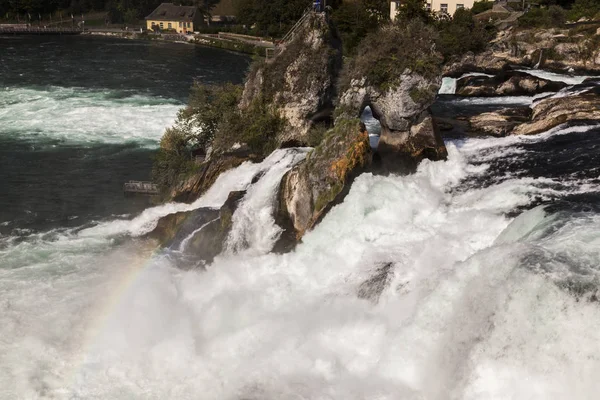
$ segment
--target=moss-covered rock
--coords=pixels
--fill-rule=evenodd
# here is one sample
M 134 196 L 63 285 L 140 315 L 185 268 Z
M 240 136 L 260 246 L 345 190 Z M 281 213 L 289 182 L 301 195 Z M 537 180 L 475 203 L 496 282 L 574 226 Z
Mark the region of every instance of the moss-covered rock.
M 371 163 L 372 156 L 368 134 L 359 119 L 341 121 L 332 129 L 328 131 L 322 143 L 311 152 L 304 161 L 287 173 L 282 180 L 279 196 L 279 207 L 276 219 L 277 223 L 285 229 L 285 234 L 281 237 L 285 244 L 279 244 L 278 249 L 285 249 L 286 245 L 292 244 L 304 234 L 307 230 L 311 229 L 332 205 L 342 200 L 347 190 L 349 183 Z

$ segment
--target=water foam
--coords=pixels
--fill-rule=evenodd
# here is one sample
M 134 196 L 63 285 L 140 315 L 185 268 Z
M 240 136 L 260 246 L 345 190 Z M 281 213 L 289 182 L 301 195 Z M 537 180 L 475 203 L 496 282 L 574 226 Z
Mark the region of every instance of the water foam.
M 598 389 L 600 335 L 595 327 L 600 311 L 595 304 L 579 301 L 560 286 L 578 270 L 591 274 L 600 259 L 599 220 L 584 213 L 567 220 L 538 207 L 513 220 L 504 213 L 531 202 L 536 186 L 525 179 L 511 179 L 500 184 L 460 191 L 464 179 L 484 173 L 480 165 L 472 164 L 485 141 L 470 139 L 462 143 L 448 143 L 449 160 L 437 162 L 423 161 L 415 175 L 382 177 L 364 174 L 357 178 L 344 202 L 333 208 L 315 230 L 308 233 L 294 252 L 282 255 L 247 251 L 221 254 L 205 272 L 176 270 L 166 257 L 154 257 L 121 298 L 89 346 L 82 346 L 78 338 L 91 326 L 78 322 L 93 310 L 122 268 L 136 258 L 124 250 L 89 264 L 81 253 L 73 271 L 38 278 L 36 274 L 54 269 L 50 264 L 28 272 L 15 269 L 0 272 L 0 282 L 13 287 L 27 281 L 26 291 L 13 290 L 5 306 L 10 324 L 0 324 L 0 361 L 3 391 L 9 397 L 104 398 L 189 398 L 222 399 L 258 398 L 265 399 L 386 399 L 591 398 Z M 246 215 L 269 206 L 274 190 L 266 174 L 262 192 L 257 184 L 249 188 L 233 229 L 247 239 Z M 39 298 L 46 298 L 52 305 L 52 314 L 46 317 Z M 245 241 L 257 250 L 264 249 L 262 237 Z M 268 233 L 273 221 L 261 218 L 260 231 Z M 91 239 L 105 244 L 107 237 L 83 236 L 81 246 Z M 68 367 L 76 370 L 72 380 L 63 371 Z M 59 299 L 69 289 L 67 301 Z M 77 253 L 60 252 L 68 258 Z
M 134 141 L 156 146 L 166 127 L 172 125 L 181 104 L 173 100 L 141 95 L 130 95 L 112 90 L 94 90 L 79 88 L 54 87 L 33 89 L 34 88 L 0 88 L 0 134 L 17 135 L 27 138 L 43 137 L 81 143 L 118 143 Z
M 594 78 L 597 76 L 577 75 L 572 75 L 560 74 L 542 70 L 534 69 L 521 69 L 517 71 L 526 73 L 535 77 L 557 82 L 562 82 L 571 85 L 580 84 L 584 81 L 589 78 Z

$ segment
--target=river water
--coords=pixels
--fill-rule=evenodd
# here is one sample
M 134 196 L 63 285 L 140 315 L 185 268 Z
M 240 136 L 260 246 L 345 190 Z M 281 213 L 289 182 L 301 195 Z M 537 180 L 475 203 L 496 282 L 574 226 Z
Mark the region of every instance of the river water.
M 447 139 L 448 161 L 423 162 L 413 176 L 381 176 L 364 174 L 357 178 L 344 202 L 335 207 L 293 252 L 282 255 L 269 252 L 280 233 L 271 216 L 279 178 L 306 155 L 306 149 L 279 149 L 260 164 L 246 163 L 226 173 L 194 205 L 168 204 L 156 207 L 125 202 L 120 192 L 121 180 L 146 177 L 150 165 L 147 156 L 185 97 L 186 81 L 199 74 L 206 79 L 239 81 L 248 62 L 244 57 L 192 47 L 73 38 L 59 45 L 62 54 L 77 48 L 63 82 L 44 69 L 37 78 L 17 79 L 15 70 L 3 68 L 0 117 L 2 208 L 0 247 L 0 398 L 100 399 L 594 399 L 600 388 L 600 310 L 597 300 L 600 258 L 599 167 L 600 127 L 593 124 L 559 128 L 531 137 Z M 140 236 L 152 229 L 160 216 L 184 210 L 221 205 L 231 190 L 248 190 L 233 218 L 233 230 L 224 251 L 207 269 L 178 269 L 176 251 L 161 251 Z M 122 67 L 146 56 L 177 51 L 181 59 L 154 56 L 165 73 L 187 61 L 186 78 L 178 74 L 162 93 L 165 76 L 140 83 Z M 90 43 L 102 48 L 104 61 L 113 53 L 126 61 L 106 68 L 102 76 L 116 87 L 65 81 L 86 65 L 84 55 L 96 59 Z M 26 47 L 11 39 L 0 43 L 2 64 L 46 44 L 31 38 Z M 197 68 L 211 58 L 238 65 L 231 72 L 221 68 L 220 75 Z M 458 102 L 465 112 L 486 100 Z M 69 114 L 81 106 L 84 118 Z M 104 130 L 111 116 L 118 121 Z

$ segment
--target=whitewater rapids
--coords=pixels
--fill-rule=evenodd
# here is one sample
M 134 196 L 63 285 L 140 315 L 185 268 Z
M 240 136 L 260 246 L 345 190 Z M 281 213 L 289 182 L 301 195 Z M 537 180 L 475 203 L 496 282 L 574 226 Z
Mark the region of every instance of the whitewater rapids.
M 558 129 L 546 134 L 527 138 L 477 139 L 448 143 L 448 161 L 422 163 L 415 175 L 382 177 L 364 173 L 356 180 L 344 202 L 334 208 L 291 254 L 278 255 L 268 252 L 277 236 L 273 220 L 264 214 L 251 225 L 248 217 L 272 206 L 277 192 L 272 184 L 305 155 L 300 149 L 279 150 L 261 164 L 246 163 L 221 177 L 219 183 L 194 206 L 214 206 L 225 200 L 228 190 L 248 190 L 236 215 L 229 248 L 204 271 L 177 269 L 167 253 L 153 253 L 153 243 L 134 237 L 149 230 L 168 207 L 178 212 L 178 204 L 144 211 L 127 230 L 120 220 L 85 229 L 58 230 L 21 239 L 4 237 L 0 246 L 0 390 L 0 398 L 185 399 L 593 399 L 600 388 L 600 330 L 600 309 L 585 290 L 573 292 L 568 288 L 596 286 L 600 256 L 600 215 L 585 210 L 567 214 L 538 206 L 513 218 L 514 212 L 538 199 L 599 192 L 597 183 L 566 182 L 507 173 L 496 181 L 486 177 L 495 162 L 523 156 L 519 142 L 540 142 L 575 131 Z M 265 171 L 273 171 L 255 183 L 251 179 Z

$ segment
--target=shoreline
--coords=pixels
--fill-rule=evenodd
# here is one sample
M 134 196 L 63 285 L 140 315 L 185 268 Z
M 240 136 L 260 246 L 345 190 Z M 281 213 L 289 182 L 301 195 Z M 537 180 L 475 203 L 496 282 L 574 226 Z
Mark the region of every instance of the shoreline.
M 116 32 L 108 31 L 86 31 L 81 35 L 117 38 L 129 40 L 158 41 L 196 45 L 222 49 L 244 54 L 256 55 L 264 58 L 266 54 L 266 50 L 272 46 L 254 44 L 249 41 L 244 41 L 228 39 L 208 34 L 187 35 L 171 34 L 162 34 L 158 35 L 131 31 Z

